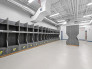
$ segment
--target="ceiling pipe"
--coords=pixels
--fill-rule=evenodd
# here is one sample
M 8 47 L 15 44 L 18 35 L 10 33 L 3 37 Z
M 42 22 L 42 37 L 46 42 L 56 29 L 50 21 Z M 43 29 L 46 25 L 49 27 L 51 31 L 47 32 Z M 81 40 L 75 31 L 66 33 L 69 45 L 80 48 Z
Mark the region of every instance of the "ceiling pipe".
M 19 7 L 28 12 L 32 15 L 35 15 L 36 12 L 33 10 L 19 3 L 14 0 L 6 0 L 9 2 Z M 57 26 L 57 22 L 56 24 L 55 22 L 51 20 L 46 17 L 44 19 L 48 21 L 56 26 Z
M 35 15 L 35 11 L 34 11 L 31 9 L 19 3 L 14 0 L 6 0 L 9 2 L 14 4 L 19 7 L 28 12 L 32 15 Z
M 50 19 L 49 20 L 46 16 L 44 19 L 55 25 L 57 25 L 55 22 Z

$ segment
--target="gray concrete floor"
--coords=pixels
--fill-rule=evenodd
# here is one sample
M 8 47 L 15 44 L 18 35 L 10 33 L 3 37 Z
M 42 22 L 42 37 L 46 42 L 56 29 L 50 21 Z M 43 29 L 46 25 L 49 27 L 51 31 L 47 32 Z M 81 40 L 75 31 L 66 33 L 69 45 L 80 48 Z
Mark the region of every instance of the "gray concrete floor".
M 92 43 L 90 42 L 80 41 L 80 45 L 79 47 L 77 46 L 67 46 L 65 43 L 65 41 L 57 41 L 55 42 L 54 42 L 44 45 L 38 47 L 25 51 L 12 55 L 2 58 L 0 58 L 0 69 L 92 69 Z

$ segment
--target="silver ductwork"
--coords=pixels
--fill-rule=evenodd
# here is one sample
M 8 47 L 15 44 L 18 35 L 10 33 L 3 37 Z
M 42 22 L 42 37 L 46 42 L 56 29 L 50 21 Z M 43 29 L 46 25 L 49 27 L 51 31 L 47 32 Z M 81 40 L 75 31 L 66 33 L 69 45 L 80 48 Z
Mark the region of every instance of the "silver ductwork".
M 34 13 L 36 12 L 31 9 L 19 3 L 14 0 L 6 0 L 9 2 L 14 4 L 19 7 L 28 12 L 32 15 L 36 14 Z
M 28 7 L 23 5 L 19 3 L 14 0 L 6 0 L 9 2 L 19 7 L 25 11 L 26 11 L 32 15 L 35 15 L 36 12 Z M 55 22 L 51 20 L 46 17 L 44 19 L 48 21 L 50 22 L 48 23 L 54 24 L 56 27 L 57 23 L 55 23 Z

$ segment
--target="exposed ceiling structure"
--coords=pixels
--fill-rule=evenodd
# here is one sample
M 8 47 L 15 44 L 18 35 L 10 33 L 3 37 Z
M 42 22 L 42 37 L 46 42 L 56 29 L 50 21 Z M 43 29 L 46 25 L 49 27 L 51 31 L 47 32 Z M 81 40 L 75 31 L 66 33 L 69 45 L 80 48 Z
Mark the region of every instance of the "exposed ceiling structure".
M 51 19 L 57 22 L 61 20 L 68 20 L 66 19 L 71 20 L 78 21 L 78 22 L 91 20 L 92 18 L 91 17 L 87 18 L 89 17 L 85 18 L 87 17 L 84 18 L 83 16 L 92 14 L 92 6 L 91 2 L 92 4 L 92 0 L 54 0 L 57 2 L 52 3 L 51 11 L 52 15 L 59 13 L 59 15 L 54 16 L 50 17 Z M 89 3 L 90 5 L 88 5 Z
M 61 24 L 66 21 L 66 22 L 70 20 L 75 21 L 77 23 L 85 23 L 89 22 L 87 23 L 91 22 L 92 16 L 92 0 L 51 0 L 52 4 L 51 2 L 51 15 L 45 17 L 51 20 L 57 24 L 59 24 L 57 25 Z M 40 7 L 39 0 L 32 0 L 32 2 L 30 3 L 28 3 L 28 0 L 15 0 L 19 2 L 20 2 L 25 5 L 31 9 L 32 9 L 36 12 Z

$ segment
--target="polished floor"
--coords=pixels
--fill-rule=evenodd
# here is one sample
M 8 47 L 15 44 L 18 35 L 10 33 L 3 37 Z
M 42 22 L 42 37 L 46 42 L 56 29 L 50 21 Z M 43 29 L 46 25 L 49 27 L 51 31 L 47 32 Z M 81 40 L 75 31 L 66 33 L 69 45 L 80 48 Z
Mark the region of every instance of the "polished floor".
M 44 45 L 38 47 L 25 51 L 12 55 L 8 56 L 9 57 L 0 58 L 0 69 L 92 69 L 92 44 L 91 42 L 81 41 L 80 40 L 80 44 L 79 48 L 78 46 L 68 46 L 64 43 L 67 41 L 57 41 L 55 42 L 54 42 Z

